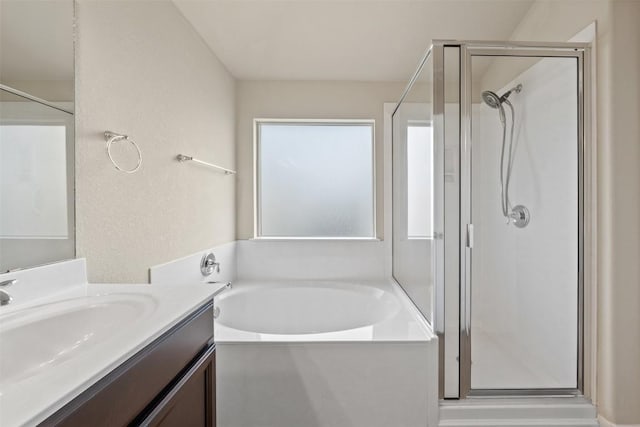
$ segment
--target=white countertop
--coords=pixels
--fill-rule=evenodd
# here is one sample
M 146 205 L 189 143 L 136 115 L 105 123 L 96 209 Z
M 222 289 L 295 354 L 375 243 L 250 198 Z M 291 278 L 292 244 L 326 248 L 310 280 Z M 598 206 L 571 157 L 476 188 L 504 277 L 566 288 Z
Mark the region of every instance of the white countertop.
M 108 339 L 84 342 L 82 351 L 53 367 L 45 369 L 32 376 L 20 377 L 15 380 L 5 382 L 0 389 L 0 424 L 4 427 L 31 425 L 41 422 L 171 328 L 207 301 L 226 284 L 222 283 L 210 284 L 202 283 L 186 285 L 77 284 L 44 297 L 5 306 L 0 309 L 0 323 L 3 319 L 15 318 L 23 312 L 38 313 L 47 309 L 47 304 L 75 298 L 110 295 L 126 300 L 130 296 L 134 299 L 143 297 L 146 302 L 146 311 L 125 327 L 114 328 L 113 335 L 108 330 Z

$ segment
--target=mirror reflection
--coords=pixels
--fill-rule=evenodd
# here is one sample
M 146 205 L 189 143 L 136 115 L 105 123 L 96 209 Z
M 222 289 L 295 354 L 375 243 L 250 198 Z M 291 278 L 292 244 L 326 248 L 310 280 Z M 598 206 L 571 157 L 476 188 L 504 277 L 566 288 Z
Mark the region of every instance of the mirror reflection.
M 0 50 L 1 54 L 0 67 L 0 83 L 4 85 L 50 102 L 73 102 L 74 96 L 73 0 L 44 1 L 1 0 L 0 5 Z
M 4 1 L 0 1 L 0 49 L 2 56 L 0 63 L 0 271 L 14 270 L 75 257 L 74 174 L 74 128 L 73 1 L 40 2 Z

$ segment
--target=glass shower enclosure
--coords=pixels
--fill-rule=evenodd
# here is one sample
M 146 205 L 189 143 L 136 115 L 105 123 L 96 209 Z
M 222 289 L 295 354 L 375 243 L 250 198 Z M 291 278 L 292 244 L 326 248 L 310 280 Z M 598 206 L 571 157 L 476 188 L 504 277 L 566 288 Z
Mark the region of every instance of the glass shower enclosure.
M 440 340 L 440 396 L 448 399 L 478 396 L 581 394 L 583 388 L 584 354 L 584 239 L 585 235 L 584 186 L 585 145 L 589 135 L 585 120 L 589 98 L 589 45 L 577 43 L 501 43 L 433 41 L 393 113 L 393 275 L 433 327 Z

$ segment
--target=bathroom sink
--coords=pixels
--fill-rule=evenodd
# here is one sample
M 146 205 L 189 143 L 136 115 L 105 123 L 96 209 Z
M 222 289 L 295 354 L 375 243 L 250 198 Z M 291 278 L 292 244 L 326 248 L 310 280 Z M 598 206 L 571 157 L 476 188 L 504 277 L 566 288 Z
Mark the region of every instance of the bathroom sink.
M 18 382 L 65 362 L 96 346 L 107 344 L 113 338 L 126 333 L 128 326 L 155 310 L 157 302 L 152 295 L 123 294 L 78 297 L 22 309 L 0 317 L 0 390 L 9 384 Z

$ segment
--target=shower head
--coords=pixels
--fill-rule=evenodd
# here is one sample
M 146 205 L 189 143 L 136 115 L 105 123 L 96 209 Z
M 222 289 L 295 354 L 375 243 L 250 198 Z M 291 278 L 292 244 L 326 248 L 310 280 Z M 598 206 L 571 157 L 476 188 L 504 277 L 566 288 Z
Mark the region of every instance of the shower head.
M 507 91 L 502 96 L 498 96 L 495 92 L 490 91 L 486 91 L 482 92 L 482 98 L 485 103 L 490 107 L 496 109 L 500 107 L 502 103 L 506 101 L 509 96 L 514 92 L 519 93 L 522 89 L 522 84 L 518 84 L 518 85 Z
M 495 92 L 489 91 L 483 91 L 482 94 L 482 98 L 485 103 L 490 107 L 498 110 L 499 114 L 500 121 L 504 127 L 506 123 L 506 117 L 504 109 L 502 105 L 502 99 Z
M 495 93 L 491 91 L 485 91 L 483 92 L 482 93 L 482 98 L 485 103 L 490 107 L 495 109 L 499 108 L 502 102 L 499 96 Z

